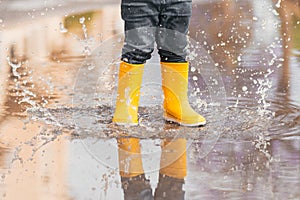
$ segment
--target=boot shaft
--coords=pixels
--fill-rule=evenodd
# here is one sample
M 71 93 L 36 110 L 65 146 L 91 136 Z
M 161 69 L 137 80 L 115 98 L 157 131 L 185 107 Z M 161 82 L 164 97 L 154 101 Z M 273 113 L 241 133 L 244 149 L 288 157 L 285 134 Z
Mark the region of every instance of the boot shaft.
M 113 119 L 113 122 L 120 124 L 128 124 L 137 125 L 138 121 L 138 110 L 140 95 L 140 91 L 142 80 L 144 65 L 142 64 L 132 64 L 121 62 L 120 65 L 118 83 L 118 91 L 116 103 L 116 108 Z

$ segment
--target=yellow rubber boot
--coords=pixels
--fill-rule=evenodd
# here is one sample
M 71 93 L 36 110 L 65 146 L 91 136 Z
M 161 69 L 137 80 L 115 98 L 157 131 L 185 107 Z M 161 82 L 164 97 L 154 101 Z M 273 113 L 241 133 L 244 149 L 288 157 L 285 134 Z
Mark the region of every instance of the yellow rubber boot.
M 140 93 L 140 89 L 142 81 L 143 72 L 144 64 L 129 64 L 121 61 L 119 71 L 118 94 L 116 104 L 116 108 L 113 119 L 113 122 L 120 125 L 138 125 L 138 109 Z
M 144 174 L 144 172 L 142 164 L 142 158 L 140 150 L 140 146 L 139 142 L 140 140 L 136 138 L 121 138 L 123 139 L 118 139 L 118 147 L 119 165 L 119 169 L 121 177 L 125 177 L 127 178 L 134 177 L 139 175 Z
M 167 176 L 179 179 L 184 179 L 187 173 L 187 169 L 186 150 L 186 139 L 182 138 L 171 141 L 164 141 L 164 143 L 162 146 L 162 150 L 160 166 L 160 174 L 167 175 Z
M 205 118 L 193 110 L 190 105 L 188 99 L 188 71 L 189 69 L 188 62 L 180 63 L 173 63 L 161 62 L 162 80 L 162 86 L 164 94 L 164 118 L 168 121 L 175 122 L 181 125 L 186 126 L 198 126 L 207 124 Z

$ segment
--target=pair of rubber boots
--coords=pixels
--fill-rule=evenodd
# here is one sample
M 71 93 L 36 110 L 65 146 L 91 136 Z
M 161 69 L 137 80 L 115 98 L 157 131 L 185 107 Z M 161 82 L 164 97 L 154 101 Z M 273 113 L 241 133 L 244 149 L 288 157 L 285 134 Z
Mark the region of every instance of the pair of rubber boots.
M 207 124 L 205 118 L 192 109 L 189 103 L 187 94 L 188 90 L 188 75 L 189 67 L 188 62 L 180 63 L 175 63 L 161 62 L 162 82 L 162 87 L 164 95 L 164 118 L 168 121 L 177 123 L 184 126 L 198 126 Z M 118 94 L 116 104 L 116 108 L 113 119 L 113 122 L 119 125 L 138 125 L 138 109 L 140 93 L 140 88 L 142 83 L 142 79 L 144 68 L 144 64 L 130 64 L 122 61 L 120 64 L 118 86 Z

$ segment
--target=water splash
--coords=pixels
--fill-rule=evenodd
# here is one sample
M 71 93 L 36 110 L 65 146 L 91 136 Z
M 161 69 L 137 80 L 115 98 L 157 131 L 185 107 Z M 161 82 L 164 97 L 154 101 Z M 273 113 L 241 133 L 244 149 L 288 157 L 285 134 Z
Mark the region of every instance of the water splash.
M 278 0 L 278 1 L 275 6 L 278 8 L 282 7 L 281 6 L 281 0 Z
M 16 64 L 11 61 L 10 57 L 7 57 L 7 61 L 9 65 L 12 69 L 12 71 L 13 75 L 19 79 L 20 77 L 21 79 L 21 75 L 16 71 L 21 67 L 22 63 L 20 62 L 16 63 Z
M 84 34 L 84 38 L 87 39 L 88 37 L 86 24 L 85 26 L 85 17 L 81 17 L 79 20 L 79 23 L 82 24 L 82 29 Z
M 264 79 L 261 79 L 253 80 L 254 83 L 259 85 L 257 90 L 256 93 L 257 94 L 259 95 L 258 103 L 259 105 L 257 110 L 259 115 L 261 117 L 269 115 L 274 116 L 274 113 L 267 109 L 271 106 L 271 104 L 267 102 L 268 92 L 272 87 L 272 81 L 267 77 L 274 72 L 273 70 L 269 69 L 268 68 L 268 73 L 264 75 Z
M 45 97 L 38 98 L 40 97 L 36 90 L 35 84 L 33 84 L 33 72 L 29 66 L 23 66 L 26 64 L 23 62 L 14 63 L 8 56 L 7 61 L 9 65 L 12 69 L 12 73 L 15 78 L 14 78 L 12 86 L 13 96 L 17 97 L 16 98 L 15 102 L 20 105 L 24 106 L 26 115 L 26 119 L 21 118 L 24 124 L 23 130 L 26 130 L 26 126 L 31 122 L 42 121 L 47 124 L 55 124 L 55 130 L 61 130 L 61 125 L 57 118 L 51 114 L 51 112 L 45 106 L 49 103 Z M 11 163 L 18 161 L 22 164 L 24 161 L 19 155 L 22 150 L 25 146 L 35 146 L 32 144 L 37 144 L 37 142 L 42 145 L 32 148 L 32 156 L 28 160 L 32 160 L 36 152 L 43 146 L 56 139 L 61 131 L 55 131 L 51 130 L 51 133 L 58 133 L 56 134 L 49 134 L 48 131 L 50 130 L 44 130 L 35 136 L 17 146 L 14 150 L 14 157 L 11 161 Z M 38 80 L 46 82 L 46 86 L 47 84 L 52 92 L 54 86 L 51 86 L 51 82 L 41 78 Z M 37 113 L 37 111 L 42 112 L 44 118 L 36 117 L 35 113 Z M 22 68 L 22 73 L 18 71 Z M 20 113 L 21 115 L 24 113 Z
M 89 56 L 92 54 L 92 51 L 90 47 L 89 42 L 90 38 L 88 36 L 86 23 L 85 25 L 85 17 L 81 17 L 79 20 L 79 22 L 82 26 L 82 30 L 84 35 L 83 44 L 84 42 L 84 52 L 83 50 L 84 55 Z
M 269 151 L 268 150 L 268 146 L 270 146 L 270 138 L 265 137 L 265 135 L 261 132 L 256 135 L 257 139 L 255 141 L 254 139 L 255 148 L 265 155 L 268 160 L 268 161 L 272 161 L 272 157 Z
M 68 31 L 69 30 L 65 28 L 63 23 L 61 21 L 59 24 L 60 29 L 59 27 L 59 29 L 61 33 L 67 33 Z

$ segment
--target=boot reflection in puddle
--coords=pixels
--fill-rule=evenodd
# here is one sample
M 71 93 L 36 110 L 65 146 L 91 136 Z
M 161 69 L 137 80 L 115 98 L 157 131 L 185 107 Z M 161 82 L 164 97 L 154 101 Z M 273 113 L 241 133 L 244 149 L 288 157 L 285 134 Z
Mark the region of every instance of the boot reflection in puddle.
M 164 199 L 167 200 L 183 200 L 185 194 L 182 188 L 184 183 L 184 179 L 186 175 L 186 139 L 164 140 L 162 146 L 161 145 L 162 151 L 160 164 L 159 181 L 153 199 L 152 192 L 149 180 L 146 180 L 142 164 L 142 157 L 140 149 L 139 139 L 135 138 L 123 138 L 118 140 L 119 166 L 122 185 L 125 200 L 153 200 L 151 199 L 160 200 Z
M 124 200 L 153 200 L 152 191 L 149 180 L 146 179 L 145 176 L 142 164 L 142 156 L 140 150 L 140 146 L 139 139 L 135 138 L 122 138 L 118 140 L 118 146 L 119 164 L 120 174 L 121 178 L 122 188 L 124 192 Z
M 160 164 L 159 181 L 158 185 L 155 192 L 154 199 L 157 200 L 184 200 L 185 193 L 183 190 L 184 179 L 186 176 L 187 171 L 186 154 L 186 139 L 180 138 L 172 141 L 164 140 L 162 146 L 162 151 Z

